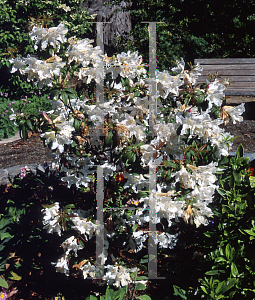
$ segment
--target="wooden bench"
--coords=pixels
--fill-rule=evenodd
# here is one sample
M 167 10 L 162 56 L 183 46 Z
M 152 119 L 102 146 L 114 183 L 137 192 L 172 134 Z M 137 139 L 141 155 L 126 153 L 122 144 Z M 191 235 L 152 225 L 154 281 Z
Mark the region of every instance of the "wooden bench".
M 203 67 L 202 76 L 199 76 L 198 83 L 206 82 L 207 78 L 209 81 L 208 75 L 209 71 L 213 76 L 217 71 L 222 80 L 227 78 L 234 83 L 227 87 L 226 95 L 233 96 L 255 96 L 255 58 L 227 58 L 225 59 L 194 59 L 194 64 L 199 63 Z

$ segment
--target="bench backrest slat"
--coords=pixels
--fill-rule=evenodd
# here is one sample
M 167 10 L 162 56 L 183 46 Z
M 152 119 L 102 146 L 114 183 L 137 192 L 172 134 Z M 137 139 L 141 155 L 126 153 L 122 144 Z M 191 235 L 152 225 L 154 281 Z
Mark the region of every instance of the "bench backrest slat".
M 213 76 L 217 71 L 222 80 L 228 78 L 233 84 L 227 87 L 226 95 L 243 95 L 245 96 L 250 95 L 255 96 L 255 58 L 227 58 L 223 59 L 194 59 L 194 64 L 199 63 L 203 69 L 202 74 L 198 79 L 198 83 L 202 83 L 209 79 L 208 77 L 209 71 Z
M 195 64 L 199 62 L 201 64 L 209 65 L 212 64 L 212 65 L 219 64 L 251 64 L 251 63 L 255 64 L 255 58 L 228 58 L 224 59 L 196 59 L 194 60 Z

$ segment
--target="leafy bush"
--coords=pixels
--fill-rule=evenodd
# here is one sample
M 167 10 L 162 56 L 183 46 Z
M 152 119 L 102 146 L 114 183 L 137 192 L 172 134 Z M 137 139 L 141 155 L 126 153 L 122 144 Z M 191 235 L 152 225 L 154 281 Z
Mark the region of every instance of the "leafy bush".
M 0 3 L 0 52 L 2 53 L 0 63 L 1 76 L 0 85 L 0 139 L 9 137 L 15 134 L 18 130 L 23 131 L 22 137 L 26 138 L 26 130 L 34 130 L 39 129 L 40 118 L 38 110 L 49 110 L 52 106 L 48 99 L 49 93 L 49 89 L 45 88 L 39 93 L 38 87 L 22 81 L 20 77 L 14 76 L 10 73 L 10 66 L 9 59 L 14 57 L 25 56 L 28 54 L 36 55 L 37 53 L 34 49 L 32 40 L 29 35 L 29 23 L 33 22 L 50 26 L 54 26 L 63 20 L 69 29 L 67 38 L 75 35 L 80 38 L 84 37 L 84 34 L 88 35 L 92 30 L 92 24 L 93 18 L 89 16 L 87 12 L 80 7 L 80 1 L 75 0 L 65 1 L 44 1 L 34 0 L 30 1 L 22 0 L 18 1 L 2 0 Z M 9 116 L 14 112 L 23 113 L 25 117 L 18 120 L 16 125 L 13 120 L 9 120 Z M 30 123 L 28 119 L 35 122 Z

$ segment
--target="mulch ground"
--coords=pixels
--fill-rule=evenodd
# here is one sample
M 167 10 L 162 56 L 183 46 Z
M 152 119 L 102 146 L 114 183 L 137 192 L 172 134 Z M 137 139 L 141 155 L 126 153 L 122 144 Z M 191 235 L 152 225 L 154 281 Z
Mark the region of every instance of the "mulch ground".
M 244 148 L 245 153 L 255 153 L 255 120 L 243 120 L 245 121 L 235 124 L 229 123 L 225 126 L 225 130 L 233 135 L 238 138 L 233 141 L 233 145 L 231 151 L 236 151 L 239 145 L 242 144 Z
M 39 164 L 50 163 L 50 159 L 46 156 L 50 151 L 46 146 L 45 148 L 43 142 L 40 138 L 39 134 L 32 134 L 27 141 L 20 140 L 13 142 L 4 144 L 0 144 L 0 169 L 6 168 L 18 165 Z M 225 130 L 238 138 L 233 142 L 233 144 L 231 151 L 236 151 L 237 148 L 241 143 L 244 147 L 245 153 L 255 153 L 255 120 L 244 120 L 243 122 L 235 124 L 230 123 L 225 126 Z

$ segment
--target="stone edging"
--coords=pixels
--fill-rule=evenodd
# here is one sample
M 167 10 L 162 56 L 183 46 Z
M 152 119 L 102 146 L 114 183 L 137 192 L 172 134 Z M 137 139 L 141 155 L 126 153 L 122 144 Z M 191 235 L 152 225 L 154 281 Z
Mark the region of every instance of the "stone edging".
M 24 168 L 24 165 L 17 165 L 19 166 L 15 166 L 4 169 L 0 169 L 0 186 L 5 185 L 3 186 L 8 185 L 13 183 L 15 178 L 16 177 L 21 173 L 21 169 Z M 43 166 L 43 164 L 37 165 L 39 164 L 28 164 L 30 165 L 25 165 L 31 170 L 32 174 L 36 175 L 40 173 L 45 173 L 45 169 Z

